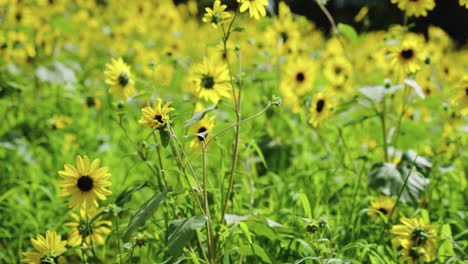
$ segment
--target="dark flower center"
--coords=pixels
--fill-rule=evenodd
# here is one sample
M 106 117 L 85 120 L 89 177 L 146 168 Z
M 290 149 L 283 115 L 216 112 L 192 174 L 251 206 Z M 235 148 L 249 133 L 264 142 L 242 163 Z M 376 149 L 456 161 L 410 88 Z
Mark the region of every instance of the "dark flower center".
M 420 246 L 425 244 L 427 240 L 428 236 L 428 233 L 423 229 L 419 227 L 417 227 L 413 229 L 413 230 L 410 237 L 411 237 L 411 241 L 413 241 L 415 246 Z
M 197 137 L 198 138 L 200 142 L 204 142 L 208 134 L 207 133 L 203 133 L 207 131 L 208 130 L 204 127 L 202 127 L 198 129 L 197 134 L 198 134 Z M 201 135 L 199 134 L 203 134 L 203 136 Z
M 130 77 L 128 73 L 127 72 L 123 72 L 119 75 L 118 80 L 118 81 L 121 86 L 125 86 L 129 83 L 130 79 Z
M 162 120 L 162 115 L 156 114 L 154 118 L 154 120 L 156 120 L 160 123 L 164 123 L 163 118 Z
M 468 86 L 466 89 L 465 87 L 465 92 L 468 97 Z
M 382 213 L 383 215 L 387 215 L 388 213 L 387 209 L 383 208 L 379 208 L 378 211 Z
M 215 82 L 213 77 L 209 75 L 204 75 L 202 76 L 201 85 L 206 89 L 213 89 Z
M 15 18 L 17 22 L 20 22 L 22 19 L 22 15 L 19 11 L 17 14 L 16 12 Z
M 334 70 L 335 74 L 339 75 L 342 71 L 342 68 L 338 66 L 334 68 Z
M 286 43 L 288 39 L 288 36 L 287 32 L 280 32 L 280 36 L 282 41 L 284 42 L 282 43 Z
M 325 100 L 322 99 L 318 100 L 318 101 L 316 105 L 316 111 L 319 113 L 321 113 L 325 105 Z
M 305 77 L 304 73 L 300 72 L 296 74 L 296 79 L 297 81 L 302 83 L 305 79 Z
M 408 60 L 412 58 L 414 55 L 414 51 L 411 49 L 406 49 L 401 51 L 401 55 L 404 59 Z
M 93 97 L 88 96 L 87 98 L 86 96 L 86 104 L 88 107 L 92 107 L 95 106 L 95 101 Z
M 412 248 L 410 250 L 409 248 L 408 256 L 413 260 L 418 260 L 421 256 L 422 255 L 420 251 L 419 253 L 419 251 Z
M 86 192 L 90 191 L 93 187 L 93 179 L 89 176 L 85 175 L 80 177 L 77 182 L 77 186 L 81 191 Z
M 426 95 L 430 96 L 429 95 L 431 94 L 432 90 L 428 87 L 426 87 L 425 91 Z

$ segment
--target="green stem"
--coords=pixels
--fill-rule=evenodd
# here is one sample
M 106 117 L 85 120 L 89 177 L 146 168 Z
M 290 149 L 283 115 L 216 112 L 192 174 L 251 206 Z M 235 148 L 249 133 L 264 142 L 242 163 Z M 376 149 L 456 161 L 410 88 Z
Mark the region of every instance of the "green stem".
M 176 158 L 178 162 L 184 176 L 186 180 L 190 190 L 198 206 L 203 214 L 206 215 L 200 201 L 199 202 L 199 198 L 191 186 L 191 185 L 190 181 L 186 172 L 186 167 L 184 164 L 183 159 L 186 159 L 187 161 L 187 164 L 192 174 L 192 175 L 196 182 L 198 191 L 201 191 L 202 189 L 195 172 L 190 162 L 191 161 L 188 161 L 184 150 L 175 133 L 172 128 L 168 124 L 168 127 L 171 137 L 172 140 L 170 141 L 173 145 L 173 149 L 176 155 Z M 179 150 L 176 149 L 178 148 Z
M 386 131 L 387 131 L 386 124 L 386 97 L 384 96 L 382 104 L 383 106 L 383 108 L 379 115 L 381 121 L 382 129 L 382 134 L 383 142 L 384 154 L 385 162 L 387 162 L 389 161 L 388 152 L 388 145 Z
M 412 172 L 418 156 L 416 155 L 412 163 L 411 169 L 409 170 L 407 174 L 403 185 L 397 197 L 395 204 L 390 212 L 389 216 L 388 217 L 389 220 L 392 218 L 393 214 L 395 211 L 399 203 L 401 197 L 406 187 L 410 176 Z M 382 242 L 388 228 L 390 222 L 391 221 L 388 221 L 384 226 L 382 231 L 381 234 L 378 245 L 381 245 L 381 241 Z
M 205 207 L 205 211 L 207 218 L 206 224 L 207 234 L 208 253 L 210 262 L 208 263 L 215 263 L 216 254 L 213 241 L 213 238 L 211 222 L 212 222 L 211 217 L 208 198 L 208 187 L 207 183 L 206 166 L 206 146 L 202 140 L 202 166 L 203 188 L 203 198 Z
M 165 172 L 162 160 L 160 148 L 160 144 L 159 144 L 157 139 L 156 132 L 154 129 L 153 132 L 154 139 L 156 146 L 156 150 L 161 173 L 164 184 L 164 187 L 167 188 L 168 186 L 167 178 L 166 176 L 166 172 Z
M 117 242 L 119 257 L 120 264 L 122 264 L 122 257 L 120 241 L 120 231 L 119 218 L 118 214 L 114 215 L 116 216 L 116 221 L 117 237 Z M 131 259 L 131 256 L 130 257 Z

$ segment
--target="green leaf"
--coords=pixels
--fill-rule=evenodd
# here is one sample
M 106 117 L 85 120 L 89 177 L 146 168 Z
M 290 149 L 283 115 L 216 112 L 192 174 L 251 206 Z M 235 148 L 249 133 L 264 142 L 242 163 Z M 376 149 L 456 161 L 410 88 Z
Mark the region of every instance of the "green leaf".
M 129 241 L 131 234 L 139 227 L 143 226 L 148 219 L 154 214 L 160 205 L 166 197 L 168 191 L 163 191 L 165 192 L 158 193 L 149 199 L 137 210 L 133 216 L 123 237 L 123 241 Z
M 194 113 L 192 117 L 185 123 L 184 127 L 187 127 L 198 121 L 203 118 L 206 113 L 211 111 L 217 108 L 217 107 L 216 103 L 215 105 L 212 105 L 209 107 L 200 111 Z
M 183 249 L 187 243 L 191 240 L 195 229 L 202 227 L 205 223 L 207 219 L 205 216 L 196 216 L 186 219 L 187 218 L 171 221 L 169 229 L 170 234 L 168 238 L 168 244 L 169 252 L 172 258 L 170 259 L 175 259 L 182 253 Z
M 441 229 L 441 237 L 443 241 L 439 248 L 438 255 L 441 256 L 447 256 L 447 257 L 451 256 L 455 256 L 455 254 L 452 242 L 451 243 L 452 237 L 452 233 L 451 229 L 450 224 L 444 224 Z
M 350 25 L 341 23 L 338 23 L 337 27 L 339 32 L 342 34 L 352 42 L 356 40 L 358 35 L 354 28 Z
M 239 226 L 246 237 L 249 243 L 252 244 L 252 240 L 248 226 L 243 222 L 239 222 Z
M 263 248 L 257 244 L 253 244 L 249 245 L 244 245 L 239 248 L 239 252 L 241 255 L 248 256 L 257 256 L 265 263 L 272 263 L 269 257 Z M 258 263 L 258 262 L 259 261 L 255 262 Z
M 146 181 L 145 183 L 139 185 L 132 188 L 131 189 L 127 188 L 122 192 L 120 193 L 116 199 L 116 203 L 118 206 L 122 206 L 131 199 L 133 193 L 147 186 L 147 185 Z
M 301 205 L 304 211 L 305 217 L 311 219 L 312 217 L 311 208 L 308 197 L 303 193 L 300 193 L 295 195 L 296 197 L 295 196 L 298 205 Z
M 159 132 L 162 146 L 165 148 L 169 145 L 170 139 L 170 134 L 168 130 L 166 129 L 159 129 Z

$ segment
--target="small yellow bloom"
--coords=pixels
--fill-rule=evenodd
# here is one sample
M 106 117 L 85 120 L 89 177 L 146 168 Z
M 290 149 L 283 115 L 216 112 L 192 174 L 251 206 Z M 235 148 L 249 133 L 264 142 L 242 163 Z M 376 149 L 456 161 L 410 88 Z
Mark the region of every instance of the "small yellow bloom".
M 167 123 L 170 119 L 168 113 L 176 109 L 170 107 L 171 102 L 166 103 L 161 108 L 162 102 L 161 98 L 157 98 L 154 107 L 145 107 L 141 110 L 142 112 L 142 116 L 138 123 L 148 126 L 154 129 L 157 129 L 165 127 Z
M 369 207 L 369 211 L 367 213 L 371 218 L 376 219 L 380 218 L 381 216 L 388 217 L 390 216 L 391 211 L 392 211 L 395 204 L 395 203 L 391 197 L 385 196 L 381 196 L 383 197 L 379 197 L 372 201 Z
M 215 116 L 210 117 L 206 116 L 204 118 L 197 122 L 191 127 L 193 127 L 193 131 L 196 136 L 192 141 L 190 145 L 191 150 L 192 149 L 202 149 L 204 142 L 206 143 L 209 139 L 211 136 L 214 125 Z
M 45 237 L 39 234 L 38 234 L 36 239 L 31 239 L 32 244 L 37 252 L 27 252 L 21 253 L 26 257 L 20 261 L 26 263 L 34 264 L 49 263 L 59 263 L 59 259 L 62 254 L 66 252 L 66 248 L 67 240 L 61 240 L 61 235 L 58 235 L 55 231 L 47 230 Z
M 206 12 L 202 20 L 206 23 L 210 23 L 214 26 L 213 27 L 217 28 L 217 26 L 223 24 L 225 20 L 229 19 L 231 16 L 228 12 L 224 12 L 227 7 L 227 5 L 221 5 L 221 1 L 220 0 L 216 0 L 213 4 L 213 9 L 206 7 L 205 10 Z
M 87 209 L 80 208 L 80 214 L 78 215 L 72 212 L 70 214 L 74 221 L 65 223 L 64 225 L 72 228 L 68 234 L 68 245 L 73 247 L 82 245 L 87 246 L 91 245 L 91 241 L 92 242 L 98 245 L 104 245 L 104 240 L 103 235 L 108 235 L 111 231 L 110 227 L 112 224 L 112 222 L 107 220 L 102 220 L 102 216 L 98 216 L 104 209 L 97 210 L 93 208 Z
M 310 124 L 314 127 L 316 127 L 320 126 L 323 122 L 325 120 L 332 114 L 332 110 L 334 106 L 334 102 L 332 100 L 332 94 L 328 92 L 318 92 L 314 97 L 311 105 L 309 111 L 310 115 L 309 124 Z
M 468 108 L 468 75 L 465 75 L 463 78 L 455 88 L 454 91 L 454 95 L 451 100 L 452 104 L 456 106 L 457 110 L 461 111 L 462 110 L 466 108 Z
M 109 92 L 113 95 L 122 99 L 126 99 L 131 96 L 135 94 L 136 92 L 134 85 L 133 75 L 132 75 L 130 67 L 120 58 L 116 59 L 112 59 L 110 64 L 106 64 L 106 70 L 104 73 L 106 77 L 105 83 L 111 85 Z

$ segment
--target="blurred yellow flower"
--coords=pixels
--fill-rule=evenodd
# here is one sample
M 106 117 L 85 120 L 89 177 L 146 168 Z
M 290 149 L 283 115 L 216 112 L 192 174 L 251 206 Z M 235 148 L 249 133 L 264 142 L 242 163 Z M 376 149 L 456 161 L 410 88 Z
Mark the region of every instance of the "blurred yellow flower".
M 456 106 L 457 110 L 462 110 L 466 108 L 468 108 L 468 75 L 465 75 L 461 81 L 459 83 L 454 89 L 454 94 L 451 100 L 452 104 Z
M 210 117 L 206 116 L 205 117 L 197 122 L 192 126 L 194 134 L 197 136 L 191 141 L 190 146 L 191 149 L 202 149 L 204 142 L 208 141 L 212 133 L 212 130 L 214 126 L 215 116 Z
M 310 117 L 309 122 L 313 127 L 317 127 L 321 125 L 324 120 L 328 119 L 331 114 L 332 114 L 332 110 L 334 106 L 334 102 L 332 100 L 332 94 L 326 91 L 322 92 L 318 92 L 313 98 L 313 100 L 309 110 Z
M 423 16 L 427 16 L 427 11 L 433 10 L 435 6 L 435 1 L 433 0 L 391 0 L 391 3 L 396 4 L 397 4 L 399 9 L 405 11 L 406 15 L 409 16 L 417 16 L 415 17 Z
M 55 231 L 47 230 L 45 237 L 39 234 L 38 234 L 36 239 L 31 239 L 32 244 L 37 252 L 25 252 L 21 253 L 26 257 L 20 261 L 23 263 L 37 264 L 46 263 L 60 263 L 60 255 L 66 252 L 67 241 L 61 239 L 61 235 L 58 235 Z
M 258 18 L 266 16 L 266 13 L 265 6 L 268 6 L 268 0 L 237 0 L 237 2 L 241 3 L 239 12 L 240 11 L 241 13 L 247 11 L 245 10 L 249 10 L 249 14 L 251 18 L 260 19 Z
M 136 93 L 133 77 L 130 70 L 130 66 L 124 63 L 121 57 L 117 59 L 111 59 L 111 63 L 106 64 L 106 70 L 104 73 L 106 77 L 105 82 L 111 86 L 109 92 L 113 95 L 122 99 L 126 99 Z
M 388 218 L 395 205 L 395 203 L 391 197 L 386 196 L 382 196 L 373 200 L 370 205 L 367 213 L 371 218 L 376 219 L 380 218 L 381 216 L 386 217 Z
M 70 214 L 74 221 L 65 223 L 64 225 L 72 228 L 68 233 L 68 245 L 73 247 L 82 245 L 87 246 L 91 245 L 91 242 L 95 243 L 98 245 L 103 245 L 104 243 L 103 235 L 107 235 L 111 232 L 110 228 L 113 222 L 106 220 L 102 220 L 102 216 L 100 216 L 104 209 L 97 210 L 93 208 L 87 209 L 80 208 L 80 214 L 78 215 L 72 212 Z
M 226 65 L 224 62 L 212 59 L 209 59 L 205 57 L 201 63 L 193 67 L 192 72 L 190 78 L 193 82 L 195 86 L 194 89 L 194 93 L 200 98 L 211 101 L 216 104 L 223 97 L 227 98 L 231 98 L 231 87 L 229 81 L 229 73 Z

